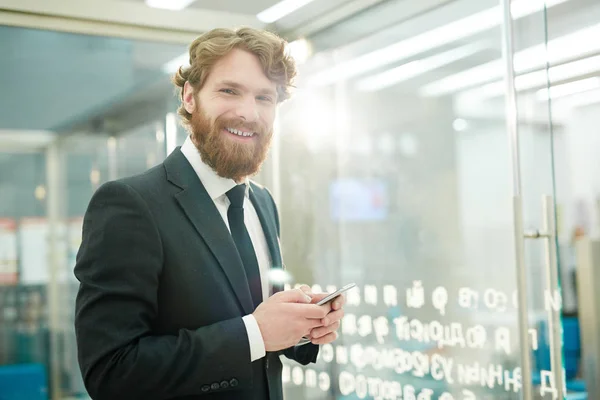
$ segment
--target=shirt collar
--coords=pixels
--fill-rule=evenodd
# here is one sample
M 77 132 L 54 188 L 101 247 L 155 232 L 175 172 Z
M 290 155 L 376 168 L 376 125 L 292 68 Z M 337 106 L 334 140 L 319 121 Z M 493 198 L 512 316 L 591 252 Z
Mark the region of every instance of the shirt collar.
M 221 177 L 209 166 L 203 162 L 199 152 L 189 136 L 188 136 L 181 148 L 181 151 L 191 165 L 213 201 L 214 201 L 227 193 L 231 189 L 237 185 L 235 181 L 231 179 Z M 249 181 L 247 178 L 243 181 L 246 186 L 246 198 L 248 195 Z

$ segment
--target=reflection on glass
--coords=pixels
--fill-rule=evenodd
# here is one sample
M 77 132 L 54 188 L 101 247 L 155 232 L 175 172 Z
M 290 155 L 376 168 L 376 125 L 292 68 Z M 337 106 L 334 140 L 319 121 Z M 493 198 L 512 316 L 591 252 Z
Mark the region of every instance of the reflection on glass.
M 567 349 L 578 348 L 570 324 L 577 305 L 573 289 L 571 235 L 574 223 L 590 224 L 589 215 L 571 216 L 579 208 L 572 197 L 571 170 L 582 154 L 582 147 L 592 144 L 589 125 L 595 108 L 582 106 L 594 102 L 598 53 L 597 42 L 590 39 L 598 29 L 600 5 L 584 0 L 538 2 L 512 1 L 515 44 L 515 64 L 519 119 L 524 223 L 526 228 L 543 228 L 542 195 L 556 196 L 561 292 L 547 287 L 546 251 L 543 238 L 525 242 L 529 308 L 528 347 L 519 343 L 518 304 L 514 245 L 511 166 L 505 114 L 505 63 L 502 53 L 502 10 L 499 1 L 452 1 L 417 13 L 418 6 L 401 3 L 380 5 L 313 38 L 315 56 L 302 66 L 297 96 L 281 109 L 281 207 L 285 261 L 296 283 L 318 284 L 322 288 L 358 282 L 361 290 L 349 295 L 341 336 L 335 344 L 322 350 L 317 366 L 302 368 L 288 363 L 283 376 L 290 399 L 350 398 L 521 399 L 521 351 L 531 353 L 534 398 L 553 398 L 548 325 L 553 311 L 563 312 L 565 368 L 569 391 L 576 390 L 577 361 Z M 340 32 L 380 16 L 379 11 L 413 16 L 378 29 L 366 38 L 331 49 L 326 46 Z M 591 176 L 578 169 L 579 194 Z M 595 207 L 597 195 L 587 192 L 586 207 Z
M 82 218 L 90 198 L 99 185 L 106 181 L 141 172 L 159 163 L 165 156 L 164 139 L 157 138 L 157 131 L 165 131 L 165 115 L 174 108 L 171 84 L 162 66 L 185 50 L 184 46 L 52 32 L 3 26 L 0 30 L 0 87 L 0 253 L 0 367 L 5 376 L 23 376 L 27 387 L 20 387 L 16 378 L 11 387 L 0 383 L 2 395 L 12 396 L 17 392 L 25 398 L 37 398 L 43 390 L 57 399 L 85 395 L 77 362 L 73 324 L 73 306 L 77 285 L 72 270 L 81 239 Z

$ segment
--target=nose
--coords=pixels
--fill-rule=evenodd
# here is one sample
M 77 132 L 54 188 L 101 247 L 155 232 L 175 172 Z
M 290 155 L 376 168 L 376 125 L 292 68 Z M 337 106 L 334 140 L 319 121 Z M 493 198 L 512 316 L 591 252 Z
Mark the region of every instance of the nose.
M 244 98 L 240 101 L 236 110 L 236 113 L 238 117 L 248 122 L 254 122 L 258 121 L 259 117 L 258 109 L 256 102 L 254 98 L 249 96 Z

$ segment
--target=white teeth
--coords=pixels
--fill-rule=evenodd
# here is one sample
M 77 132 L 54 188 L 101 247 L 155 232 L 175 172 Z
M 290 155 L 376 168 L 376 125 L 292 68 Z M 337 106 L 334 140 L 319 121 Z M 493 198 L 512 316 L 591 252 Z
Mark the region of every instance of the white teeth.
M 251 132 L 246 132 L 231 128 L 226 128 L 228 131 L 232 133 L 237 135 L 247 137 L 252 136 L 255 134 Z

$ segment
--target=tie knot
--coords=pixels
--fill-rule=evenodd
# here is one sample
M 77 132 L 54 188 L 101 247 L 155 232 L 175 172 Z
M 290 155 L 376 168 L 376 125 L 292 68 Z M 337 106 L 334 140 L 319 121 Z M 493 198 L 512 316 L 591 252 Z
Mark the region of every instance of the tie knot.
M 234 187 L 226 193 L 227 197 L 228 197 L 232 207 L 237 208 L 243 208 L 243 204 L 246 191 L 246 184 L 241 184 Z

